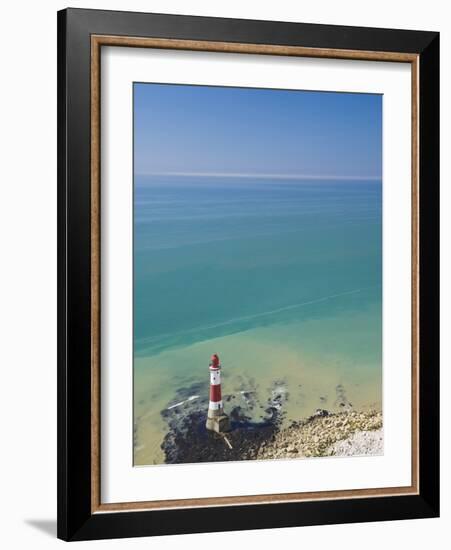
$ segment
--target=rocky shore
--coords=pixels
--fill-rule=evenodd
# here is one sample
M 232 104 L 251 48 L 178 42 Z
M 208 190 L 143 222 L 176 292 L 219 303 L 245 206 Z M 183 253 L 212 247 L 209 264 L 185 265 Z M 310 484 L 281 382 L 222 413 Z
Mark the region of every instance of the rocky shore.
M 276 397 L 280 399 L 275 403 L 273 393 L 265 415 L 257 422 L 246 415 L 246 409 L 239 405 L 233 406 L 230 411 L 231 431 L 224 434 L 216 434 L 205 429 L 207 403 L 203 399 L 188 397 L 186 393 L 185 400 L 161 412 L 168 424 L 168 432 L 162 444 L 166 463 L 189 463 L 223 461 L 278 459 L 335 456 L 354 456 L 383 454 L 382 413 L 375 410 L 357 412 L 350 407 L 343 411 L 333 412 L 319 408 L 312 416 L 300 421 L 292 422 L 287 428 L 282 428 L 283 408 L 279 393 Z
M 261 444 L 252 457 L 258 459 L 300 458 L 338 455 L 342 456 L 373 455 L 382 453 L 382 414 L 377 411 L 358 412 L 353 410 L 334 414 L 324 410 L 318 410 L 314 415 L 303 421 L 294 423 L 287 428 L 276 432 L 271 439 Z M 367 437 L 371 432 L 377 430 L 377 438 Z

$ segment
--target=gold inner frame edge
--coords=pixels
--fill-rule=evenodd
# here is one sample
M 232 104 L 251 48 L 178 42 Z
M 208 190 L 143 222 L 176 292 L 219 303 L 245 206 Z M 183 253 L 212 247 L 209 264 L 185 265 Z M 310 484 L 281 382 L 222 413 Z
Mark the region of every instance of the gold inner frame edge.
M 210 507 L 324 500 L 412 495 L 419 494 L 419 298 L 419 55 L 409 53 L 335 49 L 243 43 L 202 41 L 105 35 L 91 35 L 91 165 L 90 169 L 91 179 L 91 513 L 102 513 L 139 510 L 154 510 Z M 412 362 L 411 366 L 412 378 L 411 398 L 412 406 L 412 454 L 412 477 L 410 486 L 310 492 L 163 500 L 135 502 L 101 503 L 100 480 L 100 273 L 100 207 L 101 185 L 100 162 L 100 83 L 101 79 L 100 52 L 102 46 L 130 47 L 286 56 L 411 63 L 411 207 L 412 217 L 411 224 L 412 246 L 411 250 Z

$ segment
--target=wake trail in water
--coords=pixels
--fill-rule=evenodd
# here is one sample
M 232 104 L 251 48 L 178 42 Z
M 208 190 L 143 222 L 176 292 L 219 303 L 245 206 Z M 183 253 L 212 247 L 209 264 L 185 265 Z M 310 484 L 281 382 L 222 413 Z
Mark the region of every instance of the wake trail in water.
M 155 337 L 145 338 L 137 341 L 138 344 L 151 344 L 159 341 L 167 337 L 172 337 L 189 334 L 196 333 L 200 331 L 206 331 L 231 325 L 235 323 L 244 322 L 276 314 L 306 306 L 323 302 L 340 297 L 355 294 L 361 292 L 361 288 L 329 295 L 319 298 L 263 312 L 246 316 L 237 317 L 229 320 L 214 324 L 202 326 L 177 332 L 161 334 Z

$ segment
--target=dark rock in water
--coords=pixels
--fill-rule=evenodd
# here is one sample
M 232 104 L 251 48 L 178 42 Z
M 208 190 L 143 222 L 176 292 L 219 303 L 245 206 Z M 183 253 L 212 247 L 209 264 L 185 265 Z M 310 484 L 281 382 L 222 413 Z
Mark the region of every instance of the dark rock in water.
M 275 424 L 268 422 L 261 422 L 255 423 L 248 420 L 239 407 L 235 407 L 230 414 L 232 430 L 226 434 L 232 446 L 231 450 L 221 435 L 207 430 L 205 426 L 207 411 L 195 411 L 178 420 L 174 416 L 169 424 L 169 431 L 165 437 L 161 446 L 166 456 L 165 462 L 170 464 L 245 460 L 254 458 L 261 444 L 269 440 L 273 435 L 276 429 Z
M 208 380 L 200 382 L 194 382 L 184 387 L 179 388 L 176 393 L 174 400 L 179 401 L 185 400 L 194 395 L 205 396 L 209 396 L 209 384 Z
M 336 393 L 336 399 L 334 404 L 336 408 L 338 406 L 343 408 L 344 407 L 349 406 L 349 402 L 347 398 L 346 391 L 343 385 L 342 384 L 338 384 L 335 389 Z
M 266 412 L 273 409 L 278 410 L 282 409 L 283 405 L 287 401 L 289 397 L 289 393 L 286 388 L 286 384 L 284 380 L 277 380 L 270 389 L 270 396 L 268 399 L 268 404 L 269 406 Z
M 161 446 L 165 454 L 165 463 L 187 463 L 244 460 L 255 458 L 261 445 L 273 439 L 275 433 L 280 429 L 285 413 L 281 407 L 289 397 L 284 380 L 277 380 L 269 390 L 270 396 L 265 404 L 260 403 L 256 389 L 257 385 L 254 379 L 243 379 L 241 388 L 236 390 L 239 400 L 227 406 L 225 412 L 229 415 L 231 430 L 226 436 L 233 448 L 231 450 L 221 435 L 206 429 L 209 390 L 208 383 L 195 383 L 179 390 L 167 408 L 161 411 L 161 415 L 168 424 L 168 431 Z M 254 420 L 250 412 L 255 409 L 263 410 L 259 420 Z M 232 393 L 223 396 L 224 403 L 230 403 L 236 396 Z
M 269 407 L 265 409 L 265 412 L 270 419 L 271 419 L 278 414 L 278 408 L 274 407 Z
M 248 419 L 247 418 L 244 414 L 242 408 L 239 406 L 235 406 L 230 412 L 230 417 L 232 421 L 236 422 L 240 422 L 240 421 L 244 422 Z
M 316 409 L 315 413 L 310 418 L 320 417 L 324 417 L 329 416 L 330 412 L 324 409 Z
M 241 397 L 244 404 L 243 406 L 249 411 L 252 411 L 255 407 L 259 406 L 259 403 L 256 392 L 254 390 L 250 391 L 240 390 Z

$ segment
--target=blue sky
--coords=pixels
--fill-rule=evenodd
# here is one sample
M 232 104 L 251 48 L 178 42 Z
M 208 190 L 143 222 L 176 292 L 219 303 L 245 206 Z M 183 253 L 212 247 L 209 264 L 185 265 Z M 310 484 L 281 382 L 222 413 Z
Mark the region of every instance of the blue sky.
M 135 174 L 210 174 L 245 175 L 274 174 L 285 177 L 377 178 L 382 176 L 382 95 L 278 90 L 134 83 L 134 152 Z

